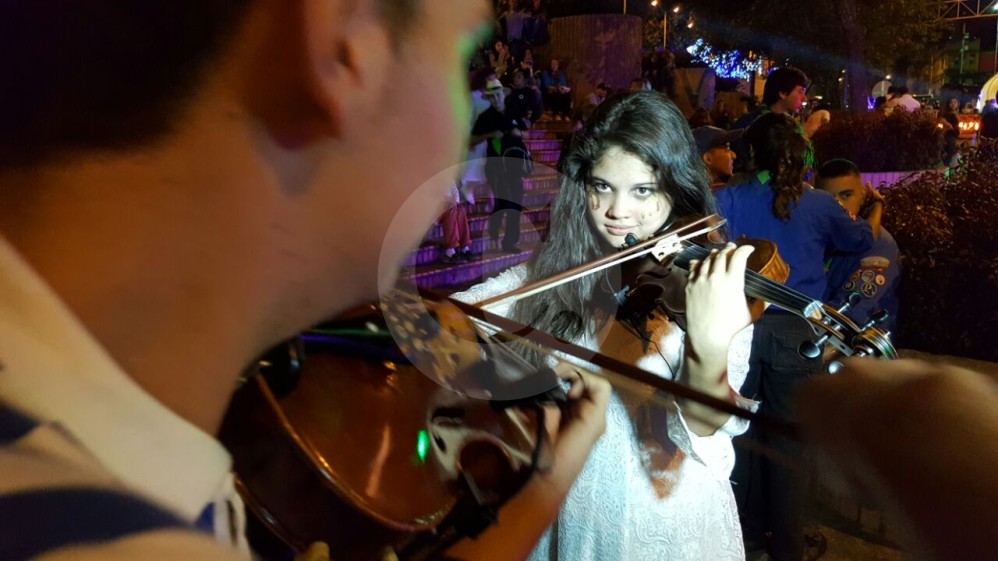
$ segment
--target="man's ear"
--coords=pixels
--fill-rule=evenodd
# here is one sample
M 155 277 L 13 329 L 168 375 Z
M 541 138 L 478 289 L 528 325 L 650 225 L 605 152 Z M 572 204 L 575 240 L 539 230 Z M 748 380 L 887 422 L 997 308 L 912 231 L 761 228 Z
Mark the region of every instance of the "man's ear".
M 378 15 L 373 0 L 296 0 L 300 3 L 301 29 L 304 40 L 304 77 L 307 90 L 334 134 L 339 134 L 345 117 L 351 115 L 367 116 L 375 109 L 387 87 L 394 55 L 387 26 Z
M 711 154 L 710 151 L 706 152 L 702 154 L 702 159 L 704 163 L 709 167 L 712 163 L 712 159 L 713 159 Z

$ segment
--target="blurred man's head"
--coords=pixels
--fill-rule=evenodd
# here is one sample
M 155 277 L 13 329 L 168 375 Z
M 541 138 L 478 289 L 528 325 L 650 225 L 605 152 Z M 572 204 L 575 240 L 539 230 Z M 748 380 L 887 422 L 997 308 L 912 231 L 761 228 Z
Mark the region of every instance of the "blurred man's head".
M 505 101 L 506 97 L 509 93 L 509 89 L 504 87 L 498 79 L 491 79 L 486 85 L 485 91 L 483 97 L 489 101 L 496 110 L 505 111 Z
M 733 174 L 733 164 L 736 156 L 729 146 L 743 135 L 745 129 L 738 129 L 730 131 L 711 126 L 704 126 L 693 129 L 693 136 L 696 142 L 703 161 L 713 182 L 725 182 L 730 179 Z
M 799 111 L 806 99 L 806 91 L 810 84 L 808 77 L 799 69 L 792 67 L 782 67 L 771 72 L 766 80 L 763 97 L 763 103 L 773 111 L 779 113 L 795 113 Z
M 67 205 L 94 192 L 94 199 L 114 201 L 117 216 L 143 216 L 143 220 L 117 221 L 112 239 L 151 243 L 154 228 L 169 232 L 177 244 L 210 247 L 216 263 L 234 264 L 253 248 L 266 272 L 260 312 L 287 317 L 284 327 L 302 328 L 333 312 L 334 301 L 375 298 L 374 286 L 391 284 L 396 274 L 388 267 L 379 273 L 378 251 L 387 263 L 399 263 L 439 212 L 439 201 L 450 186 L 442 182 L 438 194 L 412 196 L 415 189 L 458 161 L 466 151 L 470 110 L 467 90 L 450 86 L 465 83 L 469 55 L 492 17 L 487 1 L 444 3 L 425 0 L 330 0 L 326 2 L 288 2 L 284 0 L 178 0 L 171 2 L 122 2 L 107 0 L 67 3 L 54 16 L 50 3 L 12 0 L 0 4 L 5 30 L 0 40 L 0 64 L 0 73 L 11 87 L 0 87 L 0 170 L 23 169 L 16 177 L 6 173 L 0 193 L 0 214 L 15 215 L 32 205 L 34 216 L 56 216 L 55 209 L 37 210 L 38 205 Z M 386 242 L 390 224 L 407 199 L 406 217 L 413 235 Z M 108 223 L 97 205 L 76 208 L 80 223 Z M 384 138 L 420 139 L 386 160 Z M 348 263 L 354 271 L 334 292 L 328 288 Z M 16 224 L 0 219 L 4 236 L 15 237 Z M 209 254 L 184 248 L 169 255 L 195 257 Z M 270 224 L 247 236 L 247 223 Z M 186 201 L 197 201 L 196 210 L 181 210 Z M 167 217 L 174 217 L 173 230 L 163 230 Z M 163 208 L 161 213 L 142 213 L 147 208 Z M 11 184 L 31 181 L 32 189 Z M 52 232 L 55 224 L 35 225 Z M 128 180 L 142 183 L 126 190 Z
M 819 168 L 816 181 L 816 188 L 829 192 L 853 217 L 858 216 L 863 203 L 866 197 L 866 193 L 858 167 L 851 161 L 844 159 L 834 159 L 825 163 Z

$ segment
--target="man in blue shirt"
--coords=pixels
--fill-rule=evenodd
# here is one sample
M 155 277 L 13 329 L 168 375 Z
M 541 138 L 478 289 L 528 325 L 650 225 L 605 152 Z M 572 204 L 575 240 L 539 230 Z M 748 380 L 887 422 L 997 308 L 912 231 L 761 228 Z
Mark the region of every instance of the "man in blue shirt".
M 716 191 L 719 212 L 727 221 L 732 240 L 741 236 L 772 240 L 791 271 L 786 286 L 818 301 L 823 297 L 827 287 L 823 256 L 832 251 L 859 253 L 868 250 L 873 242 L 871 223 L 854 219 L 827 193 L 814 190 L 801 179 L 813 160 L 813 150 L 798 123 L 788 115 L 772 112 L 759 117 L 743 135 L 752 153 L 751 181 Z M 749 447 L 738 447 L 733 478 L 747 550 L 767 548 L 770 559 L 799 561 L 803 555 L 803 481 L 792 471 L 750 451 Z M 820 359 L 803 357 L 797 352 L 801 343 L 817 338 L 807 321 L 788 311 L 772 307 L 755 323 L 749 373 L 742 388 L 743 396 L 761 399 L 761 411 L 769 416 L 791 421 L 797 417 L 792 403 L 799 385 L 822 370 Z M 798 444 L 790 440 L 750 429 L 743 438 L 757 439 L 764 449 L 772 449 L 793 458 L 802 453 Z M 879 226 L 879 208 L 874 214 Z
M 893 236 L 881 226 L 878 231 L 874 231 L 875 242 L 870 250 L 860 254 L 833 253 L 828 263 L 828 286 L 823 300 L 837 307 L 846 301 L 853 292 L 860 294 L 859 300 L 845 314 L 860 325 L 881 308 L 889 312 L 888 321 L 880 327 L 894 333 L 898 306 L 896 291 L 900 270 L 898 263 L 899 250 Z M 829 160 L 819 169 L 816 184 L 817 188 L 831 194 L 851 216 L 864 218 L 876 208 L 883 208 L 883 197 L 868 184 L 863 185 L 859 169 L 850 161 L 842 159 Z

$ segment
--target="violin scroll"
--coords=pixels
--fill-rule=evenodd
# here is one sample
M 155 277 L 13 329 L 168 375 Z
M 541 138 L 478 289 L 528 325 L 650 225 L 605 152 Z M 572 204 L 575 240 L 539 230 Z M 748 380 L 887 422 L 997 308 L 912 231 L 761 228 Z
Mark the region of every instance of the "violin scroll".
M 890 340 L 890 333 L 880 330 L 876 326 L 883 323 L 888 317 L 888 312 L 882 310 L 873 315 L 861 327 L 846 316 L 845 312 L 859 301 L 860 295 L 852 292 L 847 302 L 837 309 L 823 304 L 820 319 L 808 318 L 817 331 L 823 331 L 816 340 L 803 342 L 797 350 L 802 357 L 812 359 L 820 357 L 824 346 L 829 344 L 844 356 L 869 357 L 891 360 L 897 358 L 897 352 Z M 831 361 L 825 369 L 832 375 L 842 366 L 835 361 Z

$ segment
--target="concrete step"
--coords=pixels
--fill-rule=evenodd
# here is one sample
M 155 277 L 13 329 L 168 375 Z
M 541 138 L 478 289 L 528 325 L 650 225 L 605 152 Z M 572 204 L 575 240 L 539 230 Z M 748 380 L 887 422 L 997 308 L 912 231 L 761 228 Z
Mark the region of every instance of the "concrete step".
M 448 287 L 469 286 L 481 282 L 511 267 L 529 260 L 533 252 L 532 248 L 528 249 L 524 243 L 522 253 L 511 255 L 498 252 L 487 252 L 481 260 L 462 264 L 431 266 L 419 269 L 407 276 L 417 285 L 426 288 L 446 289 Z
M 536 165 L 537 164 L 543 164 L 551 166 L 556 166 L 560 155 L 560 150 L 541 150 L 537 151 L 532 151 L 531 154 Z M 536 176 L 536 169 L 535 174 Z
M 535 225 L 546 224 L 550 217 L 550 209 L 546 207 L 542 208 L 529 208 L 521 214 L 521 228 L 533 227 Z M 488 215 L 476 215 L 469 218 L 469 226 L 472 238 L 480 237 L 487 228 Z M 438 240 L 442 238 L 442 227 L 438 224 L 434 224 L 429 230 L 423 240 Z
M 546 206 L 556 198 L 559 190 L 556 188 L 536 189 L 524 193 L 523 206 L 530 208 L 541 208 Z M 489 196 L 478 198 L 476 196 L 476 201 L 469 211 L 469 217 L 484 214 L 490 214 L 494 206 L 494 200 L 490 192 Z
M 538 176 L 527 178 L 525 178 L 524 183 L 525 192 L 528 191 L 538 189 L 542 190 L 545 189 L 556 189 L 561 188 L 557 177 L 552 175 L 547 176 Z
M 443 251 L 437 240 L 426 242 L 418 249 L 409 255 L 403 263 L 405 268 L 415 268 L 416 273 L 421 272 L 425 267 L 435 265 L 443 265 L 440 261 Z M 539 242 L 546 233 L 547 223 L 521 227 L 521 233 L 519 245 L 525 248 Z M 476 256 L 480 258 L 488 253 L 488 247 L 490 240 L 486 234 L 472 239 L 471 251 Z
M 559 186 L 557 176 L 548 174 L 549 175 L 535 176 L 529 177 L 524 179 L 524 193 L 526 194 L 535 191 L 557 189 Z M 484 182 L 469 182 L 468 185 L 476 199 L 483 198 L 487 199 L 492 197 L 492 190 L 488 183 Z
M 552 118 L 550 113 L 547 113 L 543 119 L 535 123 L 532 130 L 553 133 L 561 137 L 566 135 L 573 130 L 575 124 L 568 120 L 556 121 Z
M 527 140 L 525 143 L 532 153 L 537 151 L 552 150 L 561 151 L 562 141 L 558 139 L 543 139 L 541 140 Z
M 528 140 L 560 140 L 560 134 L 558 131 L 535 128 L 526 131 L 525 136 Z

